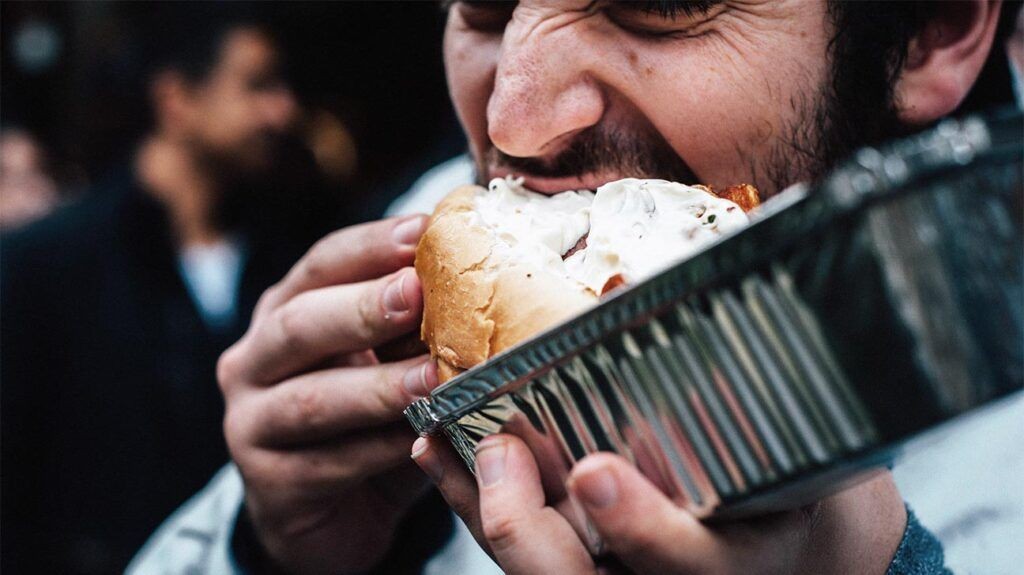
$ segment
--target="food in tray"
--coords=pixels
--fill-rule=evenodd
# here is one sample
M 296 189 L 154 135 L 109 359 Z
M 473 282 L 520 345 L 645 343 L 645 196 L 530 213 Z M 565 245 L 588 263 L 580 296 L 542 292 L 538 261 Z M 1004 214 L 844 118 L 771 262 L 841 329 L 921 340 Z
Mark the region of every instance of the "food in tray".
M 549 327 L 571 318 L 597 302 L 602 295 L 624 284 L 635 283 L 696 252 L 723 235 L 742 228 L 749 222 L 746 212 L 759 205 L 758 191 L 746 183 L 717 192 L 706 186 L 690 186 L 662 180 L 629 178 L 608 183 L 595 190 L 568 191 L 548 196 L 525 189 L 520 178 L 493 179 L 487 188 L 466 185 L 455 190 L 438 205 L 418 246 L 415 265 L 424 289 L 424 316 L 421 334 L 437 361 L 442 382 Z

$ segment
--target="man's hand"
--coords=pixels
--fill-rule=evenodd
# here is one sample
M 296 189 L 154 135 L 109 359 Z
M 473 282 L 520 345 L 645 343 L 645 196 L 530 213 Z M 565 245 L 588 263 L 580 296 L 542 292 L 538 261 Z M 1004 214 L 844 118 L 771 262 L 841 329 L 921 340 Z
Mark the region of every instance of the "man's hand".
M 884 573 L 901 539 L 906 521 L 905 508 L 888 473 L 803 509 L 742 522 L 707 525 L 675 505 L 623 458 L 610 454 L 594 454 L 578 462 L 567 481 L 568 491 L 580 504 L 613 558 L 593 559 L 569 523 L 545 498 L 536 461 L 523 441 L 511 435 L 495 435 L 482 440 L 477 451 L 477 477 L 475 481 L 444 441 L 421 439 L 414 444 L 413 457 L 504 570 L 509 574 L 556 573 L 569 575 L 626 571 L 655 574 L 684 573 L 691 574 Z
M 245 480 L 247 509 L 257 533 L 272 560 L 290 571 L 343 573 L 367 570 L 383 557 L 404 511 L 424 492 L 420 472 L 406 460 L 414 435 L 402 418 L 402 409 L 438 384 L 434 365 L 414 346 L 423 306 L 420 284 L 412 268 L 415 245 L 426 224 L 424 216 L 375 222 L 343 229 L 319 241 L 285 277 L 262 296 L 247 334 L 221 356 L 217 375 L 226 401 L 225 432 L 229 449 Z

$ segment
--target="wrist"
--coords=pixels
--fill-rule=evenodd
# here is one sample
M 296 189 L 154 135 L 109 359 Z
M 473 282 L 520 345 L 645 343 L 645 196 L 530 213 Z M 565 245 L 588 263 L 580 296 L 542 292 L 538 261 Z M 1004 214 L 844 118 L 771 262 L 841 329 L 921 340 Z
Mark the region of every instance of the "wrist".
M 806 572 L 852 573 L 886 573 L 905 532 L 907 521 L 906 508 L 889 473 L 885 473 L 820 502 L 815 514 L 803 563 Z
M 945 567 L 943 549 L 941 543 L 926 529 L 919 523 L 911 510 L 907 507 L 907 524 L 903 535 L 893 559 L 888 567 L 887 575 L 950 575 L 950 571 Z

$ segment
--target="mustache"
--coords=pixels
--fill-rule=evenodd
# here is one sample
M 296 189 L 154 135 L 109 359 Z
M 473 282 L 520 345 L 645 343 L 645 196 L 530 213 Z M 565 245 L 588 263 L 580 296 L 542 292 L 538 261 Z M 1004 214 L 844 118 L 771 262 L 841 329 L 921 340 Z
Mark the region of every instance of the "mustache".
M 553 158 L 518 157 L 508 155 L 492 145 L 485 153 L 484 164 L 478 173 L 489 178 L 491 169 L 505 168 L 515 174 L 549 178 L 580 177 L 587 174 L 608 173 L 618 174 L 622 177 L 657 178 L 686 183 L 698 183 L 693 171 L 657 132 L 633 133 L 601 126 L 594 126 L 578 134 L 566 148 Z

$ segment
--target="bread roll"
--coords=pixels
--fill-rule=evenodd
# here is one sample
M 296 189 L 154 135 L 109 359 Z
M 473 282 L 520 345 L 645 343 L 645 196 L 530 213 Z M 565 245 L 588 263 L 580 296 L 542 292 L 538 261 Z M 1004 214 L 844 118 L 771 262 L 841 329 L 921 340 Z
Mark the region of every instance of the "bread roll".
M 520 181 L 509 178 L 492 180 L 488 189 L 473 185 L 457 188 L 438 205 L 417 248 L 415 265 L 424 290 L 424 311 L 421 335 L 437 362 L 442 382 L 510 347 L 576 315 L 596 303 L 602 294 L 620 284 L 638 281 L 701 249 L 722 235 L 747 225 L 745 210 L 757 206 L 757 191 L 751 186 L 735 186 L 729 191 L 741 204 L 716 196 L 710 188 L 689 186 L 658 180 L 626 179 L 604 185 L 595 193 L 585 190 L 564 192 L 550 197 L 524 189 Z

